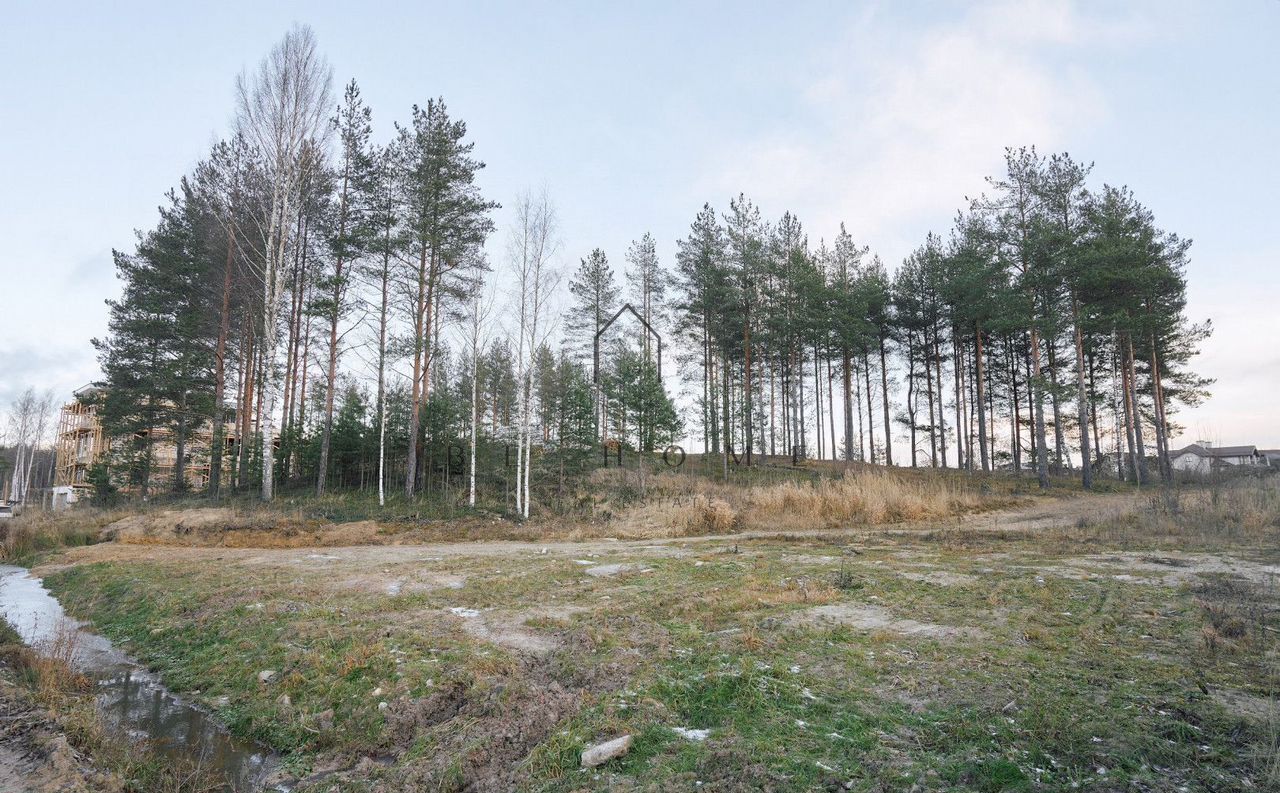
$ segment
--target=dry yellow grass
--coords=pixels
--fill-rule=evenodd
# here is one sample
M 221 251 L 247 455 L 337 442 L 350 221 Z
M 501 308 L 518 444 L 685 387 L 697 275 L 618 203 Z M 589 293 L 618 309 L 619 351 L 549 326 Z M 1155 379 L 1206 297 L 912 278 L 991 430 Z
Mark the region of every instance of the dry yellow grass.
M 29 508 L 18 516 L 0 523 L 0 559 L 11 563 L 28 561 L 31 556 L 40 552 L 65 546 L 89 544 L 96 541 L 101 527 L 128 514 L 127 510 L 109 510 L 93 508 L 79 508 L 72 510 L 52 512 L 37 508 Z
M 91 680 L 74 669 L 74 661 L 78 644 L 78 633 L 75 626 L 64 620 L 59 623 L 51 635 L 34 646 L 21 649 L 21 663 L 32 673 L 38 694 L 44 702 L 51 704 L 66 695 L 85 691 L 91 687 Z
M 701 495 L 697 495 L 683 513 L 683 533 L 689 535 L 712 534 L 727 534 L 737 530 L 740 522 L 737 512 L 724 500 Z
M 605 506 L 605 517 L 589 526 L 578 526 L 575 538 L 610 536 L 628 539 L 734 533 L 747 530 L 805 529 L 838 527 L 853 524 L 876 525 L 940 519 L 1009 503 L 1008 499 L 984 495 L 951 477 L 863 469 L 851 470 L 838 477 L 745 486 L 698 477 L 661 474 L 647 476 L 641 498 L 637 482 L 622 479 L 633 472 L 597 472 L 597 484 L 610 493 L 627 486 L 637 497 L 630 503 Z
M 911 480 L 886 472 L 845 473 L 841 478 L 820 480 L 811 484 L 789 482 L 773 486 L 752 488 L 745 497 L 753 520 L 767 520 L 773 525 L 831 526 L 846 523 L 880 524 L 941 518 L 977 509 L 981 502 L 976 494 L 959 490 L 946 480 Z

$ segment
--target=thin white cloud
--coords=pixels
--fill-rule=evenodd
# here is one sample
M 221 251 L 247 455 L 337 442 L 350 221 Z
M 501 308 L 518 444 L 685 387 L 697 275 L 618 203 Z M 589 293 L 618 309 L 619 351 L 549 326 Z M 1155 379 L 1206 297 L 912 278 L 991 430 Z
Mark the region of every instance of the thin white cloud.
M 1058 148 L 1107 119 L 1104 89 L 1078 68 L 1063 66 L 1054 59 L 1067 47 L 1109 48 L 1149 35 L 1133 14 L 1120 19 L 1086 16 L 1068 2 L 999 3 L 974 7 L 959 20 L 949 19 L 909 32 L 881 13 L 867 13 L 843 36 L 839 46 L 816 57 L 806 84 L 798 86 L 811 116 L 767 137 L 742 136 L 713 159 L 702 179 L 707 194 L 727 195 L 742 190 L 765 197 L 771 210 L 791 209 L 809 221 L 811 234 L 830 236 L 841 221 L 893 263 L 922 239 L 924 229 L 944 227 L 965 197 L 981 191 L 984 177 L 999 168 L 1003 147 L 1035 144 L 1044 149 Z

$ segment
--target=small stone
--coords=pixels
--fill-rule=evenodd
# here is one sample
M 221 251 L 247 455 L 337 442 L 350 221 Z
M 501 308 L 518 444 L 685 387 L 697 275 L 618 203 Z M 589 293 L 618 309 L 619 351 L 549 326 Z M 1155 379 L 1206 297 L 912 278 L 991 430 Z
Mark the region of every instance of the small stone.
M 379 711 L 385 711 L 390 705 L 385 701 L 380 701 L 377 706 Z
M 674 727 L 672 729 L 677 735 L 690 741 L 699 742 L 706 740 L 711 730 L 705 729 Z
M 274 670 L 263 670 L 258 673 L 257 678 L 259 683 L 264 685 L 269 683 L 277 676 L 277 672 Z
M 633 740 L 632 736 L 628 734 L 612 740 L 589 747 L 583 751 L 580 765 L 584 768 L 592 768 L 624 755 L 630 750 Z
M 380 687 L 376 687 L 371 693 L 371 697 L 380 697 L 383 693 L 383 689 Z
M 286 694 L 282 694 L 277 700 L 277 704 L 283 707 L 287 707 L 291 706 L 291 698 Z

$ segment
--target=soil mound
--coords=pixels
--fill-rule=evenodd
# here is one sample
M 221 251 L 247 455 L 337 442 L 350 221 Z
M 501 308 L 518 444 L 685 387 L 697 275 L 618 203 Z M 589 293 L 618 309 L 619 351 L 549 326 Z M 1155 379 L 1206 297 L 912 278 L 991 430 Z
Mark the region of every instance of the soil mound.
M 370 520 L 336 524 L 327 524 L 276 514 L 243 514 L 228 508 L 195 508 L 180 510 L 163 510 L 132 515 L 107 525 L 101 531 L 101 538 L 127 544 L 278 548 L 372 544 L 380 542 L 381 526 Z

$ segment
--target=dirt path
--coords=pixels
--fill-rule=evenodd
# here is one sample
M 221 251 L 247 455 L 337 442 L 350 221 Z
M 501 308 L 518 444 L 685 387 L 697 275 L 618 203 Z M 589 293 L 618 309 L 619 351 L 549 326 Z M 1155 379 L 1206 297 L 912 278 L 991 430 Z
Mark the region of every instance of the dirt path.
M 594 539 L 574 542 L 473 541 L 396 545 L 365 545 L 317 548 L 270 549 L 126 544 L 114 542 L 67 549 L 55 562 L 41 566 L 37 572 L 43 574 L 68 566 L 107 561 L 225 561 L 250 565 L 281 566 L 335 562 L 363 566 L 442 560 L 449 557 L 506 558 L 541 556 L 581 558 L 620 554 L 653 557 L 685 556 L 693 552 L 692 546 L 715 543 L 794 538 L 815 538 L 864 537 L 877 533 L 916 533 L 948 528 L 997 531 L 1031 531 L 1075 525 L 1083 519 L 1092 522 L 1113 517 L 1141 505 L 1147 496 L 1138 494 L 1079 494 L 1068 497 L 1028 499 L 1026 503 L 1002 510 L 968 515 L 951 522 L 925 522 L 798 531 L 752 531 L 728 535 L 711 535 L 635 540 Z

